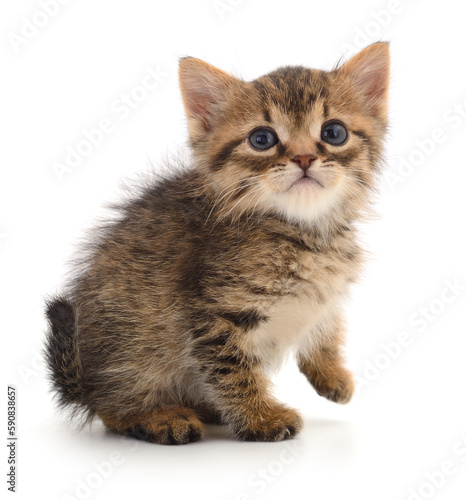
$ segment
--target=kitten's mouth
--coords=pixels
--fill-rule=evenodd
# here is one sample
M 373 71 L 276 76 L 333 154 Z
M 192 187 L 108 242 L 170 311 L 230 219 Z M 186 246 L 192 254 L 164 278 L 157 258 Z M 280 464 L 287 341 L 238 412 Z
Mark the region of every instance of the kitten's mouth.
M 288 189 L 288 190 L 296 186 L 312 186 L 314 185 L 319 187 L 322 188 L 324 187 L 322 183 L 317 179 L 315 175 L 307 173 L 305 173 L 299 178 L 295 181 L 292 184 Z

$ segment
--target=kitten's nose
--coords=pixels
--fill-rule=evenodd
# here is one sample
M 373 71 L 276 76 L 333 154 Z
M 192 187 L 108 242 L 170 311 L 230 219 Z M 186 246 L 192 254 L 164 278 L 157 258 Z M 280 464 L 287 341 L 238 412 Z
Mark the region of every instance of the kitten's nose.
M 310 154 L 306 154 L 308 155 L 297 155 L 292 158 L 291 157 L 291 161 L 297 163 L 299 167 L 305 170 L 310 167 L 311 163 L 317 159 L 316 155 Z

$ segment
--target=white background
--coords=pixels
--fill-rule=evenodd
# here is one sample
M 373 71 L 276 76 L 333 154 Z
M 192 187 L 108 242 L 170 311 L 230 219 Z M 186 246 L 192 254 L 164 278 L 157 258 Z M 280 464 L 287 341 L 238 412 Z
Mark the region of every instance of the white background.
M 463 499 L 466 491 L 465 316 L 466 293 L 465 188 L 466 89 L 464 12 L 460 1 L 402 0 L 307 2 L 294 0 L 164 1 L 71 0 L 47 17 L 38 1 L 2 2 L 0 104 L 1 127 L 0 198 L 1 322 L 4 416 L 1 489 L 6 492 L 7 449 L 6 444 L 7 383 L 18 387 L 18 498 L 77 499 L 161 498 L 218 500 L 303 498 L 376 500 Z M 306 425 L 297 439 L 283 445 L 233 442 L 220 428 L 209 426 L 205 441 L 181 447 L 165 447 L 121 439 L 104 432 L 99 424 L 79 432 L 69 426 L 52 404 L 40 356 L 44 331 L 44 296 L 60 289 L 75 245 L 102 212 L 105 203 L 118 198 L 122 182 L 146 171 L 148 159 L 159 169 L 161 159 L 176 154 L 186 141 L 186 127 L 177 84 L 177 60 L 184 55 L 195 56 L 250 80 L 283 64 L 297 64 L 327 69 L 369 43 L 382 39 L 392 42 L 391 128 L 387 148 L 387 166 L 377 207 L 380 218 L 364 226 L 364 241 L 372 255 L 348 309 L 348 363 L 358 377 L 360 390 L 349 406 L 339 406 L 319 398 L 291 363 L 277 379 L 277 394 L 302 412 Z M 64 161 L 68 148 L 76 148 L 86 130 L 95 129 L 104 118 L 114 127 L 81 163 L 59 179 L 51 165 Z M 136 88 L 144 81 L 147 65 L 165 74 L 159 85 L 145 96 Z M 140 101 L 125 117 L 117 110 L 125 93 L 135 92 Z M 44 25 L 34 31 L 29 22 Z

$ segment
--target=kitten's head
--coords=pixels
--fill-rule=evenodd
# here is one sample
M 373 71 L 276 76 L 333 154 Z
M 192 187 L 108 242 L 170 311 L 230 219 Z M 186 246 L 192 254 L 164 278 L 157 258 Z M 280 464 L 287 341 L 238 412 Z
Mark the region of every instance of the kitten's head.
M 284 67 L 250 82 L 245 82 L 194 58 L 182 59 L 180 65 L 180 85 L 188 122 L 191 143 L 198 167 L 208 176 L 207 184 L 214 193 L 217 205 L 222 211 L 233 215 L 254 209 L 260 213 L 274 213 L 292 221 L 316 224 L 343 214 L 351 219 L 363 207 L 373 186 L 381 156 L 383 139 L 387 123 L 387 100 L 389 76 L 389 49 L 387 43 L 376 43 L 363 50 L 339 68 L 329 72 L 299 67 Z

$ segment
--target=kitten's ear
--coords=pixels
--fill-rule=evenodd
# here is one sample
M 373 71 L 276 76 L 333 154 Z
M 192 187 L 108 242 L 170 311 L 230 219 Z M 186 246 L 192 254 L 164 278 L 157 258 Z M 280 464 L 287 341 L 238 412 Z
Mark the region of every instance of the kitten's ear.
M 181 93 L 188 121 L 188 126 L 191 137 L 195 138 L 211 130 L 216 115 L 220 110 L 221 105 L 224 101 L 229 88 L 237 79 L 228 74 L 201 60 L 194 58 L 189 57 L 181 59 L 179 67 L 179 81 Z
M 385 117 L 387 113 L 387 106 L 390 72 L 390 59 L 389 44 L 385 42 L 377 42 L 365 48 L 340 67 L 338 71 L 350 80 L 351 85 L 361 94 L 365 102 L 373 113 L 378 116 Z

